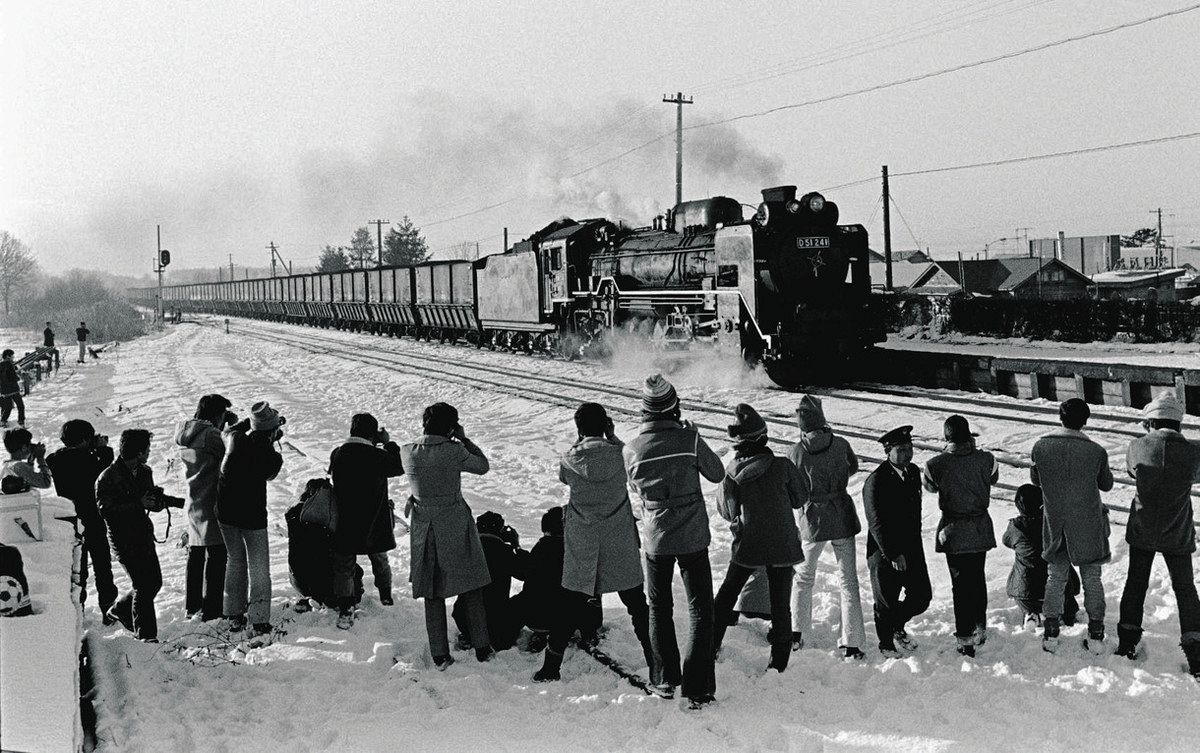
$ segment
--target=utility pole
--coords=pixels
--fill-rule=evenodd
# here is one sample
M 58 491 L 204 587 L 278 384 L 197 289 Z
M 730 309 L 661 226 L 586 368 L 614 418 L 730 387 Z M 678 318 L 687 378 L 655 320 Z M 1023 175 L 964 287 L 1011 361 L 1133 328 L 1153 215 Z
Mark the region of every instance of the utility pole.
M 1033 228 L 1027 227 L 1018 227 L 1016 229 L 1016 233 L 1014 240 L 1021 238 L 1023 238 L 1024 244 L 1027 250 L 1028 248 L 1028 231 Z
M 371 221 L 367 224 L 375 224 L 377 227 L 377 240 L 378 266 L 383 267 L 383 251 L 381 229 L 383 224 L 390 224 L 390 221 L 378 219 Z
M 508 247 L 508 228 L 504 226 L 503 231 L 503 251 L 507 253 Z
M 271 277 L 273 278 L 277 276 L 276 271 L 276 246 L 272 240 L 267 247 L 271 252 L 270 260 L 271 272 Z
M 228 257 L 229 259 L 229 271 L 230 281 L 233 281 L 235 279 L 234 274 L 234 263 L 232 259 L 232 253 L 229 253 Z
M 663 102 L 677 105 L 676 132 L 676 205 L 682 203 L 683 137 L 683 104 L 693 104 L 693 97 L 685 97 L 680 91 L 673 98 L 668 95 L 663 95 Z
M 157 304 L 156 309 L 157 318 L 159 322 L 163 322 L 163 302 L 162 297 L 163 277 L 163 273 L 161 237 L 161 225 L 156 225 L 156 253 L 154 263 L 157 276 L 157 287 L 158 285 L 156 300 Z
M 1155 244 L 1155 264 L 1158 265 L 1161 258 L 1163 242 L 1162 219 L 1162 207 L 1155 210 L 1151 210 L 1151 214 L 1157 215 L 1157 228 Z M 1174 249 L 1172 249 L 1172 267 L 1175 267 Z
M 888 168 L 885 164 L 882 168 L 882 192 L 885 262 L 886 272 L 886 289 L 889 291 L 893 290 L 893 263 L 891 243 L 890 210 L 890 200 Z

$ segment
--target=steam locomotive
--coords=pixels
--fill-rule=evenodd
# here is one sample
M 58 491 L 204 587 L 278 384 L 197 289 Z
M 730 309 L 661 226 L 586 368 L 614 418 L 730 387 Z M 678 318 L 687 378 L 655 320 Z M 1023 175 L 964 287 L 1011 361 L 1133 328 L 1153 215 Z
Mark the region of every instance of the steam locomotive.
M 559 219 L 499 254 L 472 261 L 456 260 L 238 281 L 163 287 L 164 309 L 246 316 L 325 327 L 351 329 L 530 352 L 554 352 L 569 356 L 608 349 L 623 336 L 644 339 L 667 351 L 707 349 L 762 364 L 774 381 L 783 386 L 840 379 L 856 357 L 884 336 L 882 324 L 871 315 L 868 236 L 862 225 L 838 225 L 838 207 L 816 192 L 797 197 L 794 185 L 763 189 L 763 201 L 748 220 L 735 199 L 719 197 L 680 203 L 646 228 L 631 228 L 603 219 Z M 157 288 L 131 290 L 134 301 L 156 306 Z

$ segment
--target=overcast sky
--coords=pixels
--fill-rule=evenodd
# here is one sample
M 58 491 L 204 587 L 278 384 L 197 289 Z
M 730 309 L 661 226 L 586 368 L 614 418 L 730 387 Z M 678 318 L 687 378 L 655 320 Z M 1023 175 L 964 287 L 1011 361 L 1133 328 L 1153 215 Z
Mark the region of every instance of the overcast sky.
M 621 216 L 638 225 L 674 202 L 673 136 L 588 172 L 576 173 L 673 130 L 674 109 L 660 102 L 664 92 L 693 94 L 684 121 L 696 123 L 845 92 L 1145 17 L 1189 4 L 1186 0 L 1012 0 L 727 2 L 475 2 L 177 3 L 2 0 L 0 9 L 0 226 L 31 244 L 44 268 L 55 272 L 78 266 L 141 273 L 150 266 L 156 222 L 179 267 L 267 263 L 269 241 L 298 264 L 312 264 L 323 244 L 347 244 L 356 226 L 410 214 L 436 249 L 464 240 L 498 251 L 503 226 L 517 239 L 559 216 Z M 762 186 L 785 183 L 816 190 L 876 175 L 884 162 L 895 172 L 1041 153 L 1199 131 L 1200 10 L 1113 34 L 890 89 L 686 133 L 684 198 L 723 194 L 753 205 Z M 972 252 L 1025 226 L 1029 235 L 1125 233 L 1152 222 L 1151 208 L 1166 207 L 1165 230 L 1186 242 L 1200 237 L 1200 139 L 1020 165 L 895 179 L 895 247 L 931 246 L 935 253 Z M 877 182 L 828 192 L 847 222 L 863 222 L 882 248 Z

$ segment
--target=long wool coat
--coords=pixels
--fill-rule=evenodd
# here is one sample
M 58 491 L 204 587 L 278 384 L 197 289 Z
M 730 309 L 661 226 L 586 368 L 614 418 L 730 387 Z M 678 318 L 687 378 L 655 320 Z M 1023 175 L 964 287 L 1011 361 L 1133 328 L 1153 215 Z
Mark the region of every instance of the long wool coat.
M 398 476 L 404 472 L 399 446 L 392 441 L 379 448 L 366 439 L 352 437 L 331 452 L 330 469 L 335 501 L 338 511 L 338 524 L 332 538 L 333 551 L 345 554 L 368 554 L 389 551 L 396 547 L 392 510 L 388 497 L 388 478 Z
M 847 490 L 849 479 L 856 473 L 858 466 L 857 457 L 847 441 L 826 429 L 806 433 L 789 451 L 789 458 L 799 471 L 801 483 L 801 503 L 799 521 L 799 529 L 803 539 L 810 542 L 835 540 L 856 536 L 862 529 L 853 501 Z
M 491 580 L 473 515 L 461 492 L 461 473 L 482 475 L 490 469 L 487 459 L 471 452 L 462 444 L 443 436 L 425 435 L 414 442 L 401 446 L 402 463 L 409 479 L 411 495 L 407 507 L 410 517 L 410 580 L 415 598 L 445 598 L 486 586 Z
M 188 484 L 186 511 L 188 522 L 188 540 L 190 546 L 210 546 L 225 545 L 216 517 L 219 471 L 226 450 L 221 431 L 209 421 L 198 419 L 190 419 L 181 423 L 175 435 L 175 443 L 180 446 L 180 457 L 184 465 Z
M 629 496 L 621 443 L 610 441 L 602 437 L 588 437 L 580 440 L 565 454 L 560 463 L 560 480 L 570 488 L 569 502 L 564 512 L 564 559 L 562 587 L 589 595 L 616 592 L 640 586 L 643 582 L 639 535 Z
M 1190 493 L 1192 485 L 1200 479 L 1200 445 L 1169 429 L 1159 429 L 1132 441 L 1127 454 L 1127 468 L 1136 481 L 1137 492 L 1128 521 L 1126 540 L 1131 546 L 1167 554 L 1189 554 L 1196 549 L 1193 510 Z
M 1048 563 L 1069 561 L 1074 565 L 1107 563 L 1112 557 L 1108 541 L 1110 529 L 1108 513 L 1101 500 L 1100 492 L 1110 490 L 1114 484 L 1106 450 L 1079 431 L 1063 428 L 1048 433 L 1036 442 L 1031 452 L 1031 480 L 1042 488 L 1044 504 L 1043 525 L 1043 557 Z

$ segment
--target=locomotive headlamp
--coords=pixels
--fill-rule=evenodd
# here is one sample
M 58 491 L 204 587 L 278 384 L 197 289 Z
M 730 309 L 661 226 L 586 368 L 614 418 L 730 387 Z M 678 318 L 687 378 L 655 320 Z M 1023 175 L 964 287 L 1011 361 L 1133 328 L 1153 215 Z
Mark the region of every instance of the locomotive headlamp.
M 802 207 L 801 202 L 797 200 L 793 199 L 787 203 L 786 207 L 789 212 L 793 214 L 797 214 L 801 211 Z
M 764 202 L 759 205 L 755 218 L 761 227 L 765 227 L 768 225 L 770 218 L 770 210 L 767 202 Z
M 819 213 L 825 208 L 825 199 L 819 194 L 815 194 L 809 198 L 809 209 L 814 213 Z

